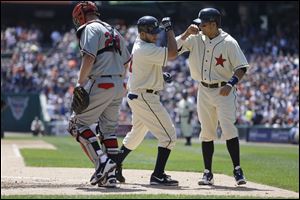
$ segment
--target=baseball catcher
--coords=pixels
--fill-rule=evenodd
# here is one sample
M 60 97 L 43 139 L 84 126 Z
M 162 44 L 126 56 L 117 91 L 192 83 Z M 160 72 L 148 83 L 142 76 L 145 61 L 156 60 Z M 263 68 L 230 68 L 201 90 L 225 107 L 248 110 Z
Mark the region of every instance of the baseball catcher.
M 74 24 L 77 30 L 76 35 L 79 41 L 79 45 L 82 58 L 77 84 L 75 88 L 71 107 L 74 112 L 71 117 L 69 125 L 69 131 L 77 140 L 86 154 L 93 163 L 95 167 L 95 171 L 90 180 L 90 184 L 95 185 L 109 187 L 116 187 L 116 168 L 117 166 L 111 153 L 111 149 L 118 149 L 117 139 L 115 136 L 115 130 L 118 125 L 118 117 L 119 107 L 122 101 L 125 88 L 123 86 L 123 79 L 125 72 L 125 66 L 130 60 L 130 55 L 125 45 L 125 41 L 121 34 L 110 25 L 104 22 L 99 19 L 100 14 L 95 3 L 88 1 L 77 3 L 74 8 L 72 14 Z M 98 131 L 103 137 L 104 142 L 109 140 L 110 142 L 106 144 L 106 152 L 101 148 L 96 135 L 89 127 L 96 122 L 98 123 Z

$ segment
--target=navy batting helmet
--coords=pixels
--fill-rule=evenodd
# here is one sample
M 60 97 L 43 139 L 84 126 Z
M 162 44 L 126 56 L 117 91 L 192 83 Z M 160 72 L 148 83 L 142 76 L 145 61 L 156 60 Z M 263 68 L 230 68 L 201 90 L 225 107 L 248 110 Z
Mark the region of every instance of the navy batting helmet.
M 158 34 L 161 30 L 160 26 L 159 28 L 159 23 L 157 19 L 155 17 L 151 16 L 144 16 L 140 18 L 137 23 L 138 31 L 139 33 L 143 31 L 144 32 L 151 34 Z
M 216 22 L 219 27 L 221 24 L 221 15 L 219 11 L 217 9 L 213 8 L 205 8 L 199 11 L 198 18 L 193 21 L 198 24 L 199 24 L 207 22 Z

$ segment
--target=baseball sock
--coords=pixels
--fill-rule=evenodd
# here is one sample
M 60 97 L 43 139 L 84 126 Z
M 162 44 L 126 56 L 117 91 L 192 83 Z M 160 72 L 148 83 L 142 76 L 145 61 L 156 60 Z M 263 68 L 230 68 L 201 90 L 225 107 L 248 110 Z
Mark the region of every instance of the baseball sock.
M 226 140 L 226 142 L 227 148 L 232 160 L 234 168 L 235 168 L 235 167 L 240 165 L 240 157 L 239 146 L 239 142 L 238 137 L 235 137 L 235 138 L 228 140 Z
M 214 151 L 214 142 L 212 141 L 208 142 L 202 142 L 202 152 L 204 163 L 205 169 L 209 170 L 211 173 L 212 163 L 212 159 Z
M 153 174 L 156 176 L 161 177 L 164 172 L 165 166 L 171 151 L 171 150 L 166 148 L 160 147 L 158 147 L 158 151 L 156 163 L 155 168 Z
M 127 156 L 131 151 L 130 149 L 127 149 L 123 144 L 120 150 L 120 154 L 119 152 L 118 157 L 116 161 L 117 164 L 121 164 Z

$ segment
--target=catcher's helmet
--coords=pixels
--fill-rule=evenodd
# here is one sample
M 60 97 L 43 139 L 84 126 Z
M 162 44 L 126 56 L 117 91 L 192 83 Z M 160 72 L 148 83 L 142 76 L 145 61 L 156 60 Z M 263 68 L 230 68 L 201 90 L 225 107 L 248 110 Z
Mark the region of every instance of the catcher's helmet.
M 86 16 L 84 16 L 88 13 L 93 13 L 99 16 L 98 9 L 95 3 L 90 1 L 81 1 L 83 2 L 79 2 L 74 8 L 72 14 L 73 22 L 76 28 L 78 28 L 82 25 L 86 23 Z
M 207 22 L 216 22 L 219 27 L 221 24 L 221 15 L 219 11 L 217 9 L 213 8 L 205 8 L 199 11 L 198 18 L 193 21 L 198 24 L 199 24 Z
M 149 16 L 144 16 L 139 19 L 137 23 L 138 31 L 139 33 L 143 31 L 144 32 L 151 34 L 158 34 L 161 30 L 160 26 L 159 28 L 159 23 L 157 19 L 155 17 Z

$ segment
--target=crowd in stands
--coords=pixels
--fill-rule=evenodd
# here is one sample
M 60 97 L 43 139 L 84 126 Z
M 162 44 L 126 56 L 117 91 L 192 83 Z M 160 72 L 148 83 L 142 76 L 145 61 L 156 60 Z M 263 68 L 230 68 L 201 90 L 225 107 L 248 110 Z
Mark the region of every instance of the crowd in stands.
M 271 36 L 267 31 L 260 29 L 253 29 L 238 36 L 239 29 L 233 29 L 232 34 L 238 41 L 244 51 L 250 65 L 245 77 L 238 85 L 238 115 L 237 123 L 243 125 L 263 125 L 279 127 L 299 124 L 299 31 L 295 36 L 288 30 L 277 27 L 276 31 Z M 44 34 L 37 28 L 11 27 L 1 31 L 1 91 L 6 93 L 33 92 L 45 94 L 47 98 L 47 110 L 52 120 L 68 120 L 70 113 L 70 105 L 73 89 L 76 83 L 81 60 L 77 41 L 74 29 L 64 33 L 54 30 L 51 35 L 52 47 L 44 48 L 40 41 Z M 169 62 L 167 67 L 163 70 L 170 72 L 174 78 L 173 84 L 166 84 L 165 90 L 160 92 L 162 102 L 170 114 L 174 122 L 177 122 L 176 105 L 180 100 L 183 89 L 187 89 L 189 95 L 188 99 L 194 103 L 195 110 L 192 122 L 194 126 L 199 125 L 196 109 L 196 100 L 198 83 L 190 77 L 187 58 L 188 54 L 186 53 Z M 136 26 L 119 26 L 115 26 L 123 35 L 127 42 L 127 46 L 130 51 L 137 36 Z M 131 124 L 131 116 L 130 109 L 124 97 L 120 113 L 120 124 Z M 159 44 L 164 44 L 164 35 L 162 31 Z M 176 29 L 177 35 L 184 30 Z M 294 30 L 299 30 L 298 24 Z

